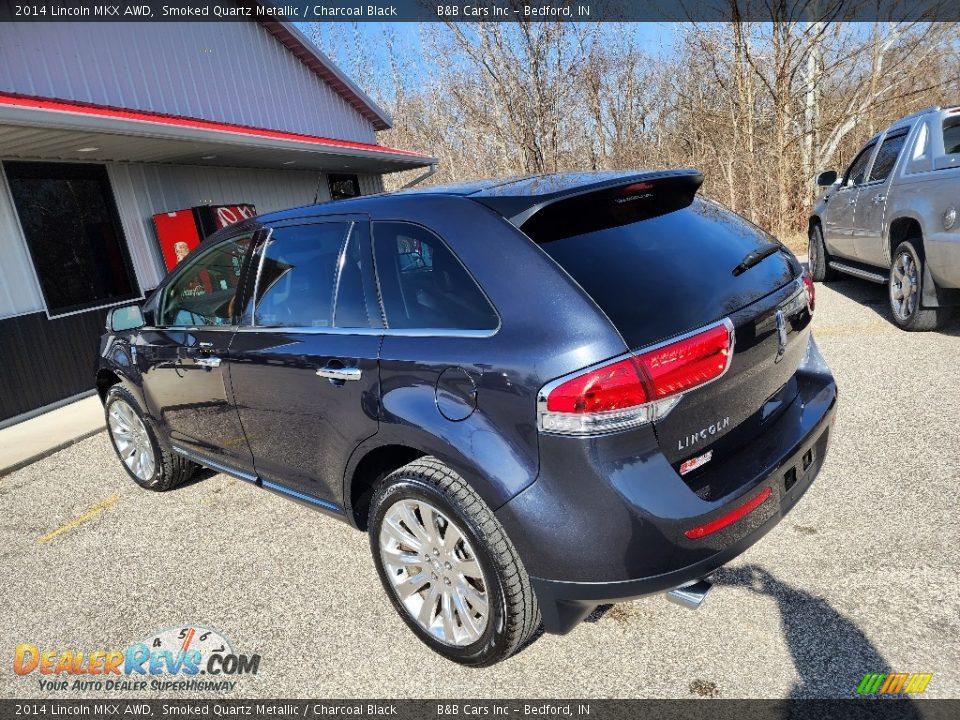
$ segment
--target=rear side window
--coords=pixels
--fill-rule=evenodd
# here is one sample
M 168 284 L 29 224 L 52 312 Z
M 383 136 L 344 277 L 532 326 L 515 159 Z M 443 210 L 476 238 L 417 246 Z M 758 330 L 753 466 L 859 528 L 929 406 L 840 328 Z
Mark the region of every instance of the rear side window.
M 881 145 L 870 172 L 869 182 L 882 182 L 890 175 L 903 148 L 907 137 L 906 131 L 893 136 L 886 138 Z
M 268 240 L 256 284 L 256 303 L 253 312 L 253 325 L 261 327 L 364 328 L 380 326 L 370 269 L 365 268 L 362 238 L 367 237 L 358 223 L 322 223 L 275 229 Z
M 436 235 L 421 226 L 402 222 L 378 222 L 373 224 L 375 262 L 388 328 L 494 330 L 499 324 L 498 316 L 476 283 L 456 257 Z

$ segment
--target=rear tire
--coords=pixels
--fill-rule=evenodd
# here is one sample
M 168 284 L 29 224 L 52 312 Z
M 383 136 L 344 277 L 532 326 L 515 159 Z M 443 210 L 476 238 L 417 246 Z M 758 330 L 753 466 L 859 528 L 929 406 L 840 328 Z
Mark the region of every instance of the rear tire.
M 187 481 L 196 469 L 196 464 L 173 452 L 165 436 L 141 408 L 132 394 L 118 384 L 108 390 L 105 400 L 104 409 L 108 433 L 115 451 L 127 473 L 140 487 L 155 491 L 167 491 Z
M 434 457 L 423 457 L 391 473 L 379 485 L 372 500 L 368 525 L 371 549 L 383 586 L 398 613 L 420 640 L 437 653 L 457 663 L 477 667 L 490 666 L 507 658 L 530 637 L 540 622 L 539 609 L 526 572 L 511 541 L 488 506 L 462 478 Z
M 812 279 L 817 282 L 827 282 L 837 279 L 838 272 L 829 266 L 830 257 L 826 247 L 821 228 L 819 224 L 814 224 L 808 235 L 808 266 Z
M 900 328 L 907 331 L 930 331 L 938 328 L 947 319 L 948 311 L 944 308 L 923 308 L 922 301 L 924 259 L 919 249 L 920 243 L 915 238 L 900 243 L 893 255 L 888 282 L 890 306 L 894 323 Z

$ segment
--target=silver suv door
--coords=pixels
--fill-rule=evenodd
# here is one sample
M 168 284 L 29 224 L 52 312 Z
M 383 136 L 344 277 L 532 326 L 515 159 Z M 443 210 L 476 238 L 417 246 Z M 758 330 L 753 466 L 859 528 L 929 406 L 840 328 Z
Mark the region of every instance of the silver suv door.
M 870 170 L 866 183 L 861 187 L 857 200 L 854 222 L 853 242 L 857 258 L 864 262 L 883 267 L 888 260 L 882 240 L 883 236 L 882 230 L 887 196 L 898 158 L 902 153 L 908 133 L 908 128 L 890 132 L 881 144 Z
M 862 149 L 848 168 L 837 191 L 830 197 L 824 219 L 824 236 L 829 252 L 833 255 L 851 259 L 858 259 L 854 248 L 854 219 L 858 196 L 867 174 L 877 143 L 871 142 Z

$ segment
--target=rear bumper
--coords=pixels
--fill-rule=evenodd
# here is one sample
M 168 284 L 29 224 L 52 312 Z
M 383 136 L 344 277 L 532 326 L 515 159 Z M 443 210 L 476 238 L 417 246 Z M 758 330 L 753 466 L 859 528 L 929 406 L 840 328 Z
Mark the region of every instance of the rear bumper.
M 567 473 L 544 476 L 552 469 L 547 461 L 536 483 L 497 512 L 526 565 L 539 603 L 546 632 L 567 633 L 598 605 L 628 600 L 668 590 L 704 577 L 743 552 L 773 528 L 799 500 L 813 482 L 825 460 L 837 397 L 836 384 L 811 340 L 811 352 L 798 373 L 800 392 L 789 410 L 736 459 L 737 470 L 751 473 L 739 491 L 712 503 L 699 499 L 659 453 L 636 447 L 644 438 L 631 438 L 631 463 L 619 454 L 626 451 L 612 435 L 614 447 L 593 446 L 588 453 L 590 464 L 578 467 L 566 457 Z M 715 519 L 766 491 L 770 487 L 770 497 L 748 515 L 720 530 L 696 541 L 687 538 L 684 531 Z

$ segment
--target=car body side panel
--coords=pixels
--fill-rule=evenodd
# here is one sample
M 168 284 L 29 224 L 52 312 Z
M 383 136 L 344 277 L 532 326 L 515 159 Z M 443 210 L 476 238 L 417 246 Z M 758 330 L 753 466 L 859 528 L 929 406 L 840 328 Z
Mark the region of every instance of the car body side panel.
M 385 330 L 380 358 L 383 413 L 379 432 L 363 449 L 399 443 L 442 458 L 469 481 L 489 505 L 495 509 L 532 483 L 538 475 L 539 453 L 536 420 L 536 392 L 550 380 L 626 351 L 626 345 L 604 314 L 536 245 L 487 207 L 466 198 L 412 195 L 386 199 L 369 209 L 372 221 L 401 220 L 425 226 L 446 242 L 483 289 L 502 321 L 497 330 L 473 335 L 452 330 L 422 336 L 402 330 Z M 455 370 L 470 377 L 476 389 L 476 409 L 464 419 L 450 420 L 441 413 L 437 402 L 458 402 L 437 392 L 438 381 L 445 370 Z M 344 497 L 349 499 L 353 468 L 346 468 Z M 523 277 L 523 287 L 518 287 L 517 277 Z
M 944 227 L 944 213 L 952 207 L 960 214 L 960 168 L 939 170 L 898 178 L 888 203 L 885 226 L 887 267 L 892 260 L 890 254 L 892 250 L 889 232 L 892 223 L 898 219 L 910 218 L 916 221 L 921 229 L 928 267 L 938 286 L 945 288 L 960 288 L 960 217 L 956 220 L 954 226 L 947 231 Z

